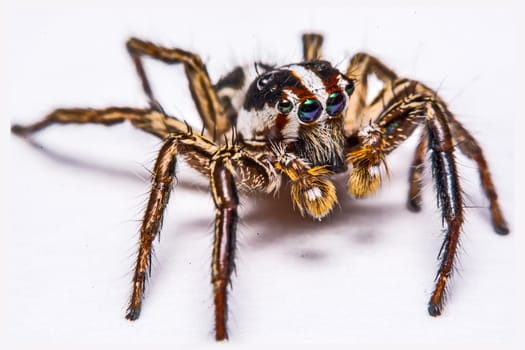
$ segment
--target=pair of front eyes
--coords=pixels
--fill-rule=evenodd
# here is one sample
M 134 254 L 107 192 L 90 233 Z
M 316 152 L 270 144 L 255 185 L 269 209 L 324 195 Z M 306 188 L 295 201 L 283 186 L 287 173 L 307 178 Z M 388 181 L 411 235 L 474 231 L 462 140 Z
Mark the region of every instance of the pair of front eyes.
M 298 117 L 302 122 L 307 123 L 313 122 L 321 116 L 323 109 L 322 104 L 316 98 L 310 98 L 303 101 L 298 107 L 297 112 Z M 345 108 L 347 99 L 345 95 L 342 91 L 336 91 L 329 95 L 326 101 L 326 111 L 329 116 L 339 115 Z M 280 113 L 285 114 L 289 114 L 294 108 L 294 104 L 288 99 L 283 99 L 277 103 L 277 108 Z M 347 95 L 350 96 L 354 89 L 354 85 L 351 81 L 345 88 Z

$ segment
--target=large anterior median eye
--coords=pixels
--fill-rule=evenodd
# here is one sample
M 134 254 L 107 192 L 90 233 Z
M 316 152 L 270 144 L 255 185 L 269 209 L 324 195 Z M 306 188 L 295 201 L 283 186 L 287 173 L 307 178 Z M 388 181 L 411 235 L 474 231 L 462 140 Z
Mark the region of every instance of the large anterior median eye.
M 326 102 L 326 110 L 328 114 L 328 115 L 332 116 L 340 114 L 344 109 L 346 104 L 346 99 L 342 92 L 334 92 L 329 95 L 329 96 Z
M 300 105 L 298 111 L 298 115 L 300 120 L 307 123 L 315 120 L 321 115 L 322 111 L 322 106 L 320 102 L 315 99 L 307 99 Z

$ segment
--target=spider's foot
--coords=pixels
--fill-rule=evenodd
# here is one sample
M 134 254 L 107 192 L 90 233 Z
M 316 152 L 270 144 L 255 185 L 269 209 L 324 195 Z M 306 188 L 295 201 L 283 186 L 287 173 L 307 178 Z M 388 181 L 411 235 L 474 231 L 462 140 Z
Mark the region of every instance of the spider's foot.
M 429 309 L 427 309 L 430 316 L 436 317 L 441 315 L 442 310 L 442 306 L 441 304 L 437 304 L 429 303 L 428 308 Z
M 30 133 L 30 129 L 29 131 L 28 128 L 21 125 L 16 124 L 11 127 L 11 132 L 17 135 L 22 136 L 26 135 Z
M 141 311 L 140 308 L 135 308 L 129 307 L 126 315 L 125 318 L 131 321 L 134 321 L 138 319 Z
M 491 203 L 490 208 L 492 223 L 495 232 L 500 235 L 505 235 L 509 234 L 510 230 L 507 223 L 505 219 L 502 211 L 497 200 L 492 200 Z
M 421 211 L 421 205 L 420 200 L 411 198 L 410 197 L 407 201 L 407 209 L 412 212 L 417 212 Z
M 505 235 L 509 234 L 510 230 L 508 227 L 506 222 L 505 221 L 499 222 L 493 221 L 493 227 L 496 233 L 500 235 Z
M 428 304 L 428 312 L 430 316 L 436 317 L 441 315 L 443 308 L 445 304 L 446 296 L 446 285 L 449 278 L 447 275 L 447 273 L 440 270 L 440 271 L 436 280 L 437 280 L 434 292 L 433 292 Z
M 219 333 L 217 332 L 215 336 L 215 340 L 218 341 L 228 341 L 228 337 L 227 333 L 223 332 Z

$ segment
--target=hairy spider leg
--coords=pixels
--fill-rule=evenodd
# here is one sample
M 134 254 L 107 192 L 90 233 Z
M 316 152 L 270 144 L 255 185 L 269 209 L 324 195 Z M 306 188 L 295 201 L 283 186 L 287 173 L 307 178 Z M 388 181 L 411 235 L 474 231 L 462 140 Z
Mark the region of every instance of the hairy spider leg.
M 453 139 L 446 116 L 446 106 L 440 101 L 425 102 L 426 111 L 426 128 L 428 136 L 428 145 L 432 166 L 432 174 L 434 179 L 437 195 L 438 205 L 441 209 L 443 219 L 446 223 L 445 237 L 438 256 L 442 260 L 436 277 L 435 287 L 428 305 L 428 311 L 431 316 L 437 316 L 441 314 L 446 297 L 446 288 L 448 280 L 452 274 L 463 221 L 463 203 L 457 168 L 455 160 Z
M 279 183 L 271 163 L 257 158 L 264 150 L 256 147 L 249 151 L 242 145 L 226 145 L 219 148 L 210 158 L 209 171 L 210 187 L 216 209 L 212 258 L 212 269 L 211 279 L 213 286 L 215 313 L 215 338 L 219 341 L 228 339 L 227 321 L 228 317 L 228 288 L 231 284 L 231 276 L 235 266 L 236 235 L 237 229 L 239 199 L 237 192 L 238 186 L 246 186 L 252 189 L 258 189 L 267 193 L 275 191 Z
M 111 107 L 103 109 L 82 108 L 56 109 L 40 121 L 26 126 L 12 125 L 12 132 L 21 136 L 27 136 L 55 124 L 84 124 L 91 123 L 109 126 L 128 121 L 134 126 L 165 140 L 158 157 L 152 175 L 152 189 L 142 224 L 140 243 L 133 281 L 132 293 L 126 315 L 127 319 L 134 320 L 139 317 L 147 278 L 151 264 L 152 242 L 160 230 L 164 210 L 167 204 L 172 184 L 175 174 L 176 154 L 180 153 L 193 168 L 210 177 L 212 191 L 217 209 L 212 271 L 216 320 L 215 331 L 217 340 L 227 339 L 227 295 L 226 291 L 233 267 L 233 258 L 237 212 L 236 206 L 238 202 L 231 161 L 224 154 L 211 160 L 218 151 L 218 145 L 201 135 L 194 135 L 189 125 L 173 117 L 167 115 L 152 101 L 150 109 L 145 109 L 122 107 Z M 237 167 L 243 167 L 241 185 L 247 185 L 268 192 L 275 190 L 275 172 L 270 169 L 271 165 L 262 162 L 256 157 L 261 147 L 249 147 L 256 155 L 250 155 L 245 152 L 239 157 Z M 144 87 L 148 96 L 154 101 L 148 81 L 144 80 Z M 140 62 L 137 69 L 143 72 Z M 194 67 L 190 66 L 186 70 L 191 72 Z M 215 109 L 208 113 L 217 113 Z
M 12 129 L 15 134 L 27 135 L 41 130 L 54 124 L 80 124 L 91 123 L 107 125 L 113 125 L 127 120 L 137 127 L 161 138 L 166 138 L 157 158 L 152 175 L 152 188 L 142 223 L 139 248 L 133 280 L 132 294 L 126 314 L 126 319 L 135 320 L 139 317 L 147 278 L 151 264 L 152 242 L 160 230 L 164 211 L 168 201 L 175 175 L 176 156 L 179 152 L 185 154 L 193 152 L 187 160 L 190 165 L 202 173 L 209 174 L 211 169 L 220 169 L 210 174 L 218 177 L 211 186 L 216 203 L 226 195 L 228 206 L 237 197 L 231 196 L 231 190 L 224 192 L 224 172 L 223 168 L 224 156 L 218 160 L 214 160 L 210 167 L 209 160 L 217 150 L 217 145 L 200 135 L 193 135 L 186 124 L 174 118 L 170 118 L 157 110 L 112 107 L 104 109 L 57 109 L 42 120 L 29 126 L 14 125 Z M 216 311 L 216 336 L 219 341 L 227 337 L 226 328 L 227 308 L 225 274 L 229 278 L 232 269 L 224 270 L 224 259 L 230 259 L 229 265 L 233 265 L 233 249 L 229 250 L 231 255 L 225 254 L 222 250 L 224 246 L 223 241 L 228 240 L 230 247 L 235 237 L 235 225 L 231 222 L 236 220 L 236 208 L 224 208 L 222 204 L 217 204 L 218 208 L 215 240 L 213 256 L 212 279 L 214 284 Z M 227 184 L 231 186 L 232 176 L 226 176 Z
M 368 118 L 379 114 L 380 110 L 371 111 L 370 105 L 375 105 L 372 101 L 369 106 L 367 102 L 368 88 L 368 75 L 373 74 L 379 78 L 384 85 L 383 91 L 375 98 L 388 99 L 388 93 L 392 88 L 393 82 L 397 79 L 397 75 L 379 60 L 373 56 L 363 53 L 357 53 L 351 58 L 346 73 L 348 77 L 356 80 L 355 89 L 350 98 L 346 115 L 345 124 L 345 130 L 349 134 L 364 126 L 369 122 Z
M 417 212 L 421 210 L 423 179 L 425 157 L 427 150 L 427 137 L 426 133 L 423 129 L 420 137 L 409 172 L 409 188 L 407 202 L 407 208 L 413 212 Z
M 445 299 L 447 282 L 453 272 L 454 262 L 463 220 L 463 202 L 457 167 L 455 160 L 455 141 L 452 129 L 451 115 L 443 101 L 437 97 L 434 91 L 417 82 L 405 79 L 397 79 L 391 88 L 392 95 L 385 105 L 383 100 L 378 99 L 373 103 L 380 104 L 383 109 L 380 115 L 375 119 L 368 132 L 361 130 L 352 136 L 360 140 L 359 145 L 350 150 L 349 160 L 353 162 L 354 167 L 353 171 L 359 171 L 361 167 L 372 167 L 374 163 L 356 162 L 357 155 L 362 159 L 371 159 L 373 154 L 378 153 L 382 157 L 393 150 L 415 131 L 418 125 L 423 125 L 422 137 L 417 148 L 414 163 L 416 169 L 420 169 L 426 150 L 430 152 L 430 160 L 432 164 L 432 173 L 436 188 L 438 205 L 441 209 L 443 221 L 446 225 L 445 236 L 439 255 L 441 261 L 436 280 L 436 285 L 429 302 L 428 310 L 430 315 L 435 316 L 441 314 Z M 417 188 L 420 176 L 411 174 L 411 184 Z
M 304 61 L 320 60 L 322 56 L 321 49 L 323 42 L 323 36 L 313 33 L 307 33 L 302 35 L 303 51 L 303 57 Z
M 187 77 L 191 94 L 205 128 L 209 134 L 215 140 L 219 139 L 231 127 L 223 107 L 220 102 L 216 92 L 210 80 L 206 67 L 198 55 L 190 52 L 175 48 L 166 48 L 153 43 L 135 38 L 130 38 L 126 45 L 135 65 L 138 74 L 141 80 L 143 89 L 148 98 L 153 109 L 161 110 L 160 105 L 154 96 L 142 63 L 142 56 L 146 56 L 151 58 L 156 59 L 168 64 L 175 64 L 182 63 Z
M 142 83 L 143 89 L 150 101 L 151 109 L 138 109 L 123 107 L 113 107 L 102 109 L 75 108 L 69 109 L 58 109 L 49 114 L 44 120 L 27 126 L 13 125 L 12 130 L 15 134 L 27 135 L 38 131 L 56 123 L 98 123 L 106 125 L 111 125 L 128 120 L 136 126 L 163 139 L 170 132 L 184 132 L 187 128 L 184 123 L 172 117 L 168 119 L 154 96 L 142 64 L 141 56 L 146 56 L 157 59 L 169 64 L 183 63 L 188 80 L 191 93 L 208 134 L 219 137 L 230 128 L 222 106 L 219 102 L 217 95 L 210 81 L 205 66 L 198 55 L 178 49 L 169 49 L 158 46 L 152 43 L 133 38 L 127 42 L 127 47 Z
M 214 295 L 216 322 L 216 340 L 222 340 L 227 339 L 226 323 L 227 319 L 227 289 L 233 268 L 234 258 L 238 200 L 231 157 L 234 152 L 227 148 L 219 148 L 211 141 L 201 135 L 186 134 L 172 135 L 166 139 L 159 152 L 152 174 L 152 186 L 140 232 L 140 242 L 133 281 L 132 293 L 126 315 L 128 320 L 135 320 L 139 317 L 145 288 L 146 279 L 150 273 L 151 263 L 152 243 L 161 229 L 163 216 L 175 178 L 176 159 L 180 155 L 194 158 L 193 163 L 201 165 L 201 172 L 210 174 L 210 185 L 216 209 L 214 245 L 212 256 L 212 281 L 214 288 Z
M 56 109 L 41 120 L 35 123 L 25 126 L 15 124 L 12 127 L 12 132 L 21 136 L 26 136 L 35 133 L 55 124 L 101 124 L 106 126 L 110 126 L 128 121 L 136 127 L 160 138 L 164 138 L 171 133 L 175 133 L 186 132 L 188 125 L 175 118 L 154 110 L 123 107 L 110 107 L 103 109 L 82 108 Z
M 394 100 L 399 92 L 400 82 L 406 82 L 406 79 L 398 79 L 397 75 L 378 59 L 365 53 L 358 53 L 350 59 L 350 64 L 347 70 L 347 75 L 355 78 L 358 82 L 350 99 L 347 115 L 345 128 L 348 135 L 355 134 L 358 128 L 365 127 L 370 118 L 381 113 L 388 101 Z M 484 192 L 489 201 L 492 220 L 495 231 L 500 234 L 508 234 L 509 230 L 500 207 L 496 191 L 485 159 L 480 146 L 473 136 L 456 120 L 452 113 L 447 110 L 446 117 L 455 143 L 464 154 L 476 162 Z M 421 183 L 420 183 L 424 166 L 425 146 L 421 143 L 425 143 L 425 130 L 423 130 L 420 141 L 416 149 L 409 176 L 409 183 L 408 208 L 413 211 L 420 210 Z M 384 84 L 383 88 L 371 103 L 366 105 L 367 87 L 367 75 L 374 73 Z M 432 90 L 419 84 L 417 89 L 424 89 L 429 97 L 438 95 Z M 395 90 L 393 85 L 398 86 Z
M 211 160 L 210 169 L 210 185 L 213 198 L 216 209 L 216 213 L 213 250 L 212 255 L 212 280 L 214 296 L 215 314 L 215 334 L 216 340 L 224 340 L 228 338 L 227 330 L 228 306 L 227 299 L 228 287 L 234 266 L 234 260 L 236 244 L 236 227 L 238 219 L 237 209 L 239 202 L 234 176 L 234 171 L 231 158 L 232 154 L 230 150 L 226 149 L 216 153 Z
M 164 211 L 168 203 L 169 197 L 172 190 L 178 151 L 179 147 L 179 139 L 174 137 L 169 137 L 163 144 L 158 154 L 152 174 L 152 182 L 149 199 L 146 208 L 140 231 L 140 240 L 139 247 L 133 279 L 133 285 L 131 298 L 126 313 L 126 318 L 130 320 L 136 320 L 140 315 L 142 300 L 145 289 L 145 282 L 151 271 L 151 266 L 152 244 L 155 238 L 161 229 Z
M 215 340 L 226 340 L 228 336 L 227 328 L 228 310 L 228 288 L 231 283 L 231 277 L 234 267 L 234 260 L 236 241 L 236 226 L 238 218 L 237 208 L 239 204 L 237 192 L 237 182 L 268 192 L 274 190 L 275 184 L 270 163 L 260 161 L 257 156 L 236 145 L 219 146 L 204 136 L 187 133 L 170 135 L 163 144 L 154 167 L 152 178 L 152 189 L 142 224 L 140 242 L 133 282 L 133 290 L 126 316 L 130 321 L 139 318 L 145 285 L 145 281 L 150 271 L 152 244 L 161 227 L 163 215 L 175 175 L 176 158 L 182 155 L 190 165 L 209 177 L 211 191 L 216 209 L 211 272 L 211 281 L 213 285 L 215 312 Z
M 498 196 L 489 171 L 488 166 L 481 148 L 475 138 L 451 115 L 449 115 L 451 130 L 458 147 L 467 157 L 475 161 L 477 165 L 482 187 L 489 201 L 493 227 L 498 234 L 505 235 L 509 233 L 510 231 L 502 212 L 498 200 Z

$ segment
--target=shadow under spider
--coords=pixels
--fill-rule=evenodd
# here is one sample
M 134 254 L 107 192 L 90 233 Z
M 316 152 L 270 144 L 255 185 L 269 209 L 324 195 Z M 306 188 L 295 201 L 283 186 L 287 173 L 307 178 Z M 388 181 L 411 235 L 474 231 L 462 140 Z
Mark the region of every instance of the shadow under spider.
M 323 225 L 322 231 L 326 232 L 326 227 L 350 235 L 353 241 L 359 244 L 370 244 L 376 240 L 379 232 L 375 230 L 363 230 L 362 225 L 367 222 L 377 222 L 378 218 L 400 214 L 406 212 L 401 200 L 398 205 L 390 203 L 383 203 L 377 199 L 372 205 L 351 198 L 347 193 L 346 185 L 347 175 L 339 175 L 334 177 L 339 202 L 330 214 L 320 222 L 309 217 L 304 217 L 293 207 L 289 186 L 285 183 L 276 195 L 260 193 L 240 193 L 241 206 L 239 231 L 250 231 L 250 234 L 243 234 L 243 244 L 265 246 L 287 239 L 295 239 L 306 234 L 316 234 L 319 230 L 319 225 Z M 119 167 L 92 161 L 87 161 L 64 152 L 51 149 L 42 145 L 33 139 L 26 138 L 26 142 L 35 150 L 57 163 L 78 168 L 87 171 L 132 181 L 147 182 L 150 176 L 149 170 L 144 168 L 140 171 L 123 169 Z M 209 193 L 209 188 L 207 184 L 201 181 L 195 181 L 189 180 L 192 176 L 185 172 L 178 179 L 174 191 L 181 189 L 188 190 L 197 193 Z M 213 216 L 211 212 L 209 218 L 194 219 L 190 222 L 185 222 L 182 230 L 187 231 L 188 225 L 200 229 L 210 230 L 213 225 Z M 314 257 L 318 254 L 307 254 L 306 255 Z
M 44 146 L 40 143 L 31 138 L 25 138 L 26 143 L 39 153 L 43 155 L 52 161 L 62 165 L 74 167 L 86 171 L 120 179 L 143 183 L 149 181 L 151 174 L 149 169 L 142 167 L 138 172 L 136 169 L 132 170 L 127 170 L 120 167 L 114 166 L 100 162 L 91 161 L 87 161 L 77 156 L 73 156 L 61 151 L 54 150 Z M 191 190 L 196 190 L 206 192 L 208 191 L 208 187 L 200 183 L 188 181 L 182 181 L 178 180 L 176 187 Z
M 389 217 L 405 214 L 409 215 L 401 200 L 397 203 L 390 201 L 384 202 L 373 198 L 368 201 L 361 201 L 351 198 L 347 191 L 346 184 L 347 176 L 343 175 L 334 177 L 333 181 L 338 195 L 339 204 L 336 205 L 331 213 L 320 221 L 314 219 L 310 217 L 303 217 L 293 206 L 288 185 L 283 185 L 277 196 L 258 194 L 243 198 L 241 203 L 245 206 L 244 214 L 241 213 L 240 222 L 240 231 L 248 229 L 257 233 L 253 235 L 243 235 L 243 240 L 245 244 L 262 246 L 269 245 L 288 239 L 296 239 L 305 235 L 326 234 L 328 228 L 333 232 L 347 236 L 356 244 L 372 244 L 384 230 L 375 229 L 383 219 L 387 222 Z

